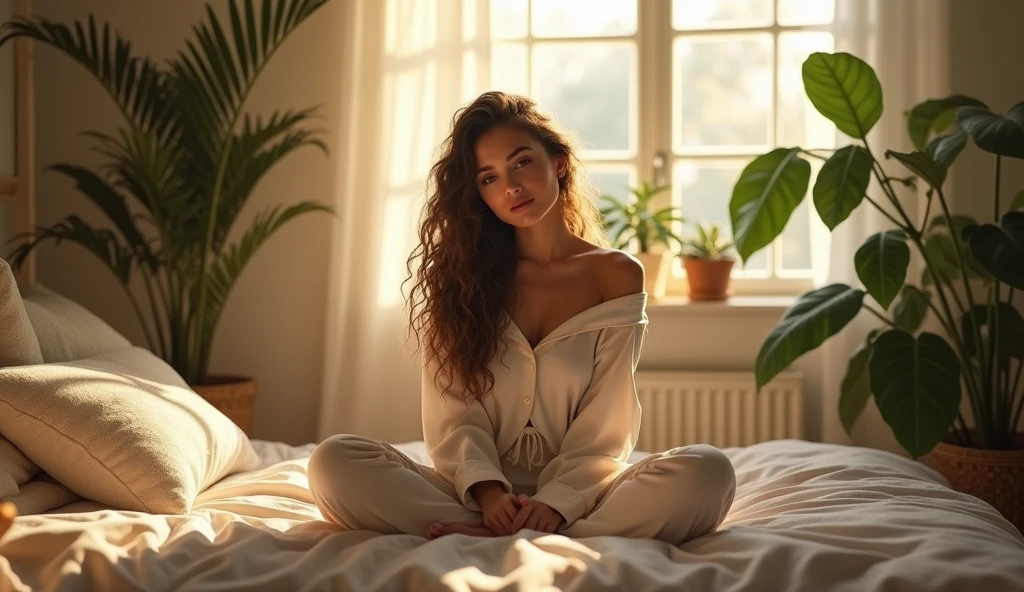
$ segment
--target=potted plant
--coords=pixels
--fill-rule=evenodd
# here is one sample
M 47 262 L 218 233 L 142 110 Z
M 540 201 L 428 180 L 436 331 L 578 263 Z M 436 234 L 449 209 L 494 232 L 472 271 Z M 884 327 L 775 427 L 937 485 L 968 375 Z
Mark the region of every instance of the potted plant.
M 1024 321 L 1014 304 L 1015 290 L 1024 290 L 1024 211 L 1024 197 L 1006 200 L 1000 185 L 1003 165 L 1024 157 L 1024 102 L 999 115 L 975 98 L 959 95 L 925 101 L 906 112 L 907 129 L 914 151 L 884 150 L 885 159 L 906 169 L 911 176 L 896 176 L 888 172 L 866 137 L 883 112 L 882 88 L 872 67 L 848 53 L 813 53 L 801 66 L 806 94 L 815 108 L 854 142 L 831 152 L 786 146 L 753 159 L 739 176 L 729 205 L 736 249 L 744 260 L 776 238 L 809 188 L 810 157 L 825 161 L 811 191 L 816 212 L 831 231 L 865 202 L 881 212 L 894 228 L 869 236 L 853 256 L 861 286 L 830 284 L 802 295 L 766 337 L 756 359 L 756 384 L 759 389 L 798 358 L 840 331 L 863 310 L 880 321 L 852 356 L 840 388 L 839 413 L 847 432 L 871 396 L 901 446 L 915 459 L 933 451 L 936 466 L 954 487 L 991 503 L 1019 528 L 1024 528 L 1024 438 L 1018 429 L 1024 400 Z M 994 158 L 993 185 L 977 191 L 991 196 L 991 220 L 982 222 L 951 212 L 944 188 L 948 170 L 969 141 Z M 927 187 L 927 212 L 918 220 L 902 206 L 897 193 L 921 184 Z M 907 277 L 913 249 L 924 264 L 921 278 Z M 921 329 L 930 314 L 942 334 Z M 867 195 L 872 176 L 881 195 Z
M 34 248 L 47 241 L 76 243 L 96 255 L 114 274 L 135 311 L 150 348 L 170 364 L 189 384 L 250 432 L 255 384 L 252 378 L 210 375 L 209 362 L 214 335 L 232 287 L 259 248 L 284 224 L 305 213 L 331 209 L 312 200 L 272 207 L 256 214 L 247 228 L 236 228 L 238 217 L 260 179 L 275 165 L 297 149 L 308 146 L 328 150 L 316 131 L 304 127 L 315 115 L 314 109 L 278 111 L 266 116 L 246 114 L 245 103 L 269 60 L 302 23 L 322 7 L 328 0 L 265 0 L 258 11 L 252 1 L 229 1 L 229 22 L 224 27 L 207 4 L 207 20 L 193 28 L 194 37 L 170 59 L 160 63 L 134 53 L 130 42 L 89 16 L 87 23 L 75 22 L 72 27 L 39 18 L 16 18 L 0 26 L 0 45 L 23 36 L 52 47 L 82 65 L 105 88 L 125 119 L 116 132 L 86 131 L 105 162 L 96 170 L 72 164 L 55 164 L 50 168 L 71 178 L 79 192 L 103 212 L 111 228 L 94 227 L 73 213 L 49 227 L 40 227 L 20 236 L 9 260 L 18 268 Z M 141 302 L 128 286 L 137 277 L 146 296 Z
M 725 254 L 733 245 L 722 237 L 720 224 L 710 225 L 703 221 L 698 225 L 696 237 L 684 240 L 681 254 L 689 285 L 689 296 L 692 301 L 717 301 L 726 300 L 730 294 L 729 288 L 734 259 Z
M 682 243 L 670 226 L 675 222 L 684 222 L 675 213 L 679 208 L 669 206 L 653 212 L 652 199 L 658 194 L 668 189 L 668 185 L 652 186 L 646 181 L 639 187 L 629 189 L 635 199 L 626 203 L 613 196 L 603 194 L 600 199 L 604 202 L 601 212 L 609 238 L 615 248 L 625 250 L 632 248 L 645 270 L 645 289 L 654 299 L 664 296 L 673 251 L 671 242 Z

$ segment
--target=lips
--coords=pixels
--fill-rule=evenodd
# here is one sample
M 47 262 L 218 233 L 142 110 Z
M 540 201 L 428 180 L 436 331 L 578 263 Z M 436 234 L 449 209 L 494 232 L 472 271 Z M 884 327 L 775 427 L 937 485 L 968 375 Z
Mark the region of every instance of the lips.
M 534 198 L 530 198 L 525 200 L 518 203 L 511 208 L 511 212 L 518 212 L 524 209 L 534 202 Z

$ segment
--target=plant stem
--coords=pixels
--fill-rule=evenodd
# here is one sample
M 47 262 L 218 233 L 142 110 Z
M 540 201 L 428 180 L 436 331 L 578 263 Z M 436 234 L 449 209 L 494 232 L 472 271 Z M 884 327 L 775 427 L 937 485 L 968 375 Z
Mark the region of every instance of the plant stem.
M 157 337 L 159 341 L 159 354 L 163 359 L 167 359 L 167 347 L 166 337 L 164 333 L 160 312 L 154 297 L 152 282 L 148 273 L 143 272 L 142 275 L 144 280 L 145 288 L 153 317 L 153 323 L 156 329 Z
M 861 307 L 866 310 L 878 318 L 890 327 L 894 329 L 900 329 L 892 321 L 876 310 L 870 306 L 865 304 Z
M 138 303 L 127 284 L 121 284 L 124 291 L 137 317 L 144 334 L 148 346 L 151 351 L 155 351 L 156 349 L 151 332 L 145 319 L 142 314 Z
M 895 225 L 905 232 L 909 230 L 912 234 L 914 231 L 914 229 L 909 229 L 899 222 L 883 208 L 876 202 L 870 198 L 870 196 L 865 195 L 865 199 L 870 203 L 882 214 L 887 218 Z
M 1011 396 L 1011 414 L 1010 431 L 1011 437 L 1016 433 L 1020 420 L 1021 413 L 1024 408 L 1024 388 L 1018 393 L 1022 376 L 1024 373 L 1024 360 L 1018 360 L 1017 372 L 1011 392 L 1014 396 Z M 1019 394 L 1020 398 L 1017 402 L 1017 407 L 1016 412 L 1012 410 L 1014 397 Z

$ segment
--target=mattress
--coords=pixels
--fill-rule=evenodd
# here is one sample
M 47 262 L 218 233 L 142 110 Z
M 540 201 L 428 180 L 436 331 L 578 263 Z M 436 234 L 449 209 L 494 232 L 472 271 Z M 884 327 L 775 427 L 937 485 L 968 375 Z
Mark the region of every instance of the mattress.
M 562 536 L 530 532 L 489 540 L 458 535 L 429 541 L 419 536 L 387 536 L 365 531 L 346 532 L 322 520 L 308 489 L 306 466 L 313 447 L 254 441 L 263 462 L 257 470 L 228 477 L 201 494 L 190 515 L 160 515 L 119 511 L 89 502 L 76 502 L 48 514 L 19 517 L 0 545 L 0 591 L 17 590 L 455 590 L 566 590 L 837 591 L 896 590 L 1024 592 L 1024 538 L 990 506 L 970 496 L 950 490 L 940 475 L 923 465 L 883 451 L 838 445 L 783 440 L 726 450 L 736 467 L 738 488 L 734 504 L 721 530 L 677 547 L 655 541 L 608 537 L 572 540 Z M 397 446 L 421 463 L 427 461 L 421 441 Z

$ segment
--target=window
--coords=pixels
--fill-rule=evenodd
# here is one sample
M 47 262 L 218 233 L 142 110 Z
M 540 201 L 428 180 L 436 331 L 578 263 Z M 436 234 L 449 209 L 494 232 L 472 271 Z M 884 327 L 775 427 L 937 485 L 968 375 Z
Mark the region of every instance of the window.
M 826 149 L 836 146 L 835 127 L 811 107 L 802 89 L 801 64 L 812 51 L 832 52 L 834 0 L 490 0 L 491 88 L 530 95 L 579 136 L 591 182 L 603 193 L 628 198 L 629 188 L 643 181 L 672 185 L 658 206 L 677 205 L 688 222 L 676 229 L 689 236 L 699 220 L 719 223 L 729 235 L 728 205 L 733 185 L 743 167 L 754 157 L 782 144 Z M 816 271 L 826 265 L 827 249 L 814 248 L 829 237 L 806 198 L 777 241 L 733 272 L 736 293 L 795 293 L 809 288 Z M 685 290 L 685 273 L 677 259 L 669 291 L 677 294 Z

